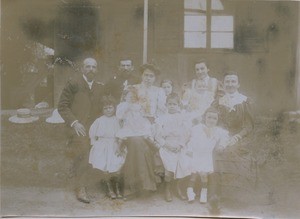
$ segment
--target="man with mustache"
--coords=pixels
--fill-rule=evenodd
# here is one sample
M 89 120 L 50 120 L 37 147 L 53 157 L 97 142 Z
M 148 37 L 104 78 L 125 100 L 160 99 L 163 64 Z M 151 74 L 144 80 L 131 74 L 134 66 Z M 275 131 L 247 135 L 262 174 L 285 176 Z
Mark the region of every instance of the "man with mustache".
M 120 61 L 119 70 L 108 82 L 105 86 L 105 91 L 106 95 L 111 95 L 118 101 L 121 99 L 123 91 L 130 85 L 133 85 L 139 83 L 140 79 L 141 78 L 137 76 L 134 71 L 134 67 L 131 59 L 124 59 Z
M 74 175 L 73 177 L 72 186 L 75 186 L 76 196 L 78 200 L 85 203 L 89 203 L 90 201 L 86 191 L 87 181 L 88 178 L 86 174 L 89 167 L 88 160 L 88 156 L 90 148 L 88 133 L 90 127 L 93 121 L 100 115 L 102 110 L 101 99 L 104 93 L 104 85 L 96 81 L 95 78 L 98 73 L 97 68 L 97 61 L 93 58 L 87 58 L 83 60 L 81 68 L 81 74 L 68 81 L 61 94 L 58 106 L 58 111 L 65 121 L 68 128 L 69 137 L 70 137 L 69 143 L 75 153 L 72 155 Z

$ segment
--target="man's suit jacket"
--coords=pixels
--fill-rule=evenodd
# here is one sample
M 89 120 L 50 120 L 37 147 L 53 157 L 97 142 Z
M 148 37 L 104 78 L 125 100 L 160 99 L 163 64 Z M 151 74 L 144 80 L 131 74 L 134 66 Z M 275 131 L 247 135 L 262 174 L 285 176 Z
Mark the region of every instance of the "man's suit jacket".
M 67 126 L 71 127 L 71 125 L 76 119 L 85 126 L 86 130 L 88 131 L 92 122 L 102 114 L 102 108 L 101 99 L 104 94 L 104 85 L 98 82 L 94 81 L 91 90 L 87 83 L 84 79 L 82 75 L 68 81 L 61 94 L 60 99 L 58 105 L 58 111 L 67 124 Z
M 120 101 L 125 86 L 124 85 L 125 81 L 127 81 L 127 85 L 134 85 L 140 83 L 141 79 L 133 73 L 132 73 L 128 75 L 123 75 L 120 73 L 119 73 L 108 81 L 105 86 L 105 94 L 107 95 L 111 95 L 117 100 L 115 101 Z

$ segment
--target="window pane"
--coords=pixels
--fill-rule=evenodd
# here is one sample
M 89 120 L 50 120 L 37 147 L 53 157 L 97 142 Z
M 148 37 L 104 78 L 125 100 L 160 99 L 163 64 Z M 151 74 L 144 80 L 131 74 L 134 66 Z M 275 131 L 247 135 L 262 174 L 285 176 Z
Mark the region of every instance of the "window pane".
M 187 9 L 193 9 L 202 10 L 206 10 L 206 0 L 185 0 L 184 3 L 184 8 Z
M 214 31 L 233 31 L 233 16 L 212 16 L 211 25 L 211 30 Z
M 219 0 L 212 0 L 211 6 L 212 4 L 212 10 L 224 10 L 224 7 L 221 1 Z
M 184 35 L 184 47 L 187 48 L 205 48 L 206 46 L 206 32 L 185 32 Z
M 206 31 L 206 16 L 194 16 L 186 15 L 184 18 L 184 30 L 187 31 Z
M 185 0 L 184 3 L 184 8 L 187 9 L 201 10 L 206 11 L 207 7 L 207 0 Z M 212 0 L 211 5 L 212 10 L 224 10 L 224 7 L 221 1 L 222 0 Z
M 233 33 L 215 32 L 213 33 L 211 33 L 211 48 L 233 48 Z

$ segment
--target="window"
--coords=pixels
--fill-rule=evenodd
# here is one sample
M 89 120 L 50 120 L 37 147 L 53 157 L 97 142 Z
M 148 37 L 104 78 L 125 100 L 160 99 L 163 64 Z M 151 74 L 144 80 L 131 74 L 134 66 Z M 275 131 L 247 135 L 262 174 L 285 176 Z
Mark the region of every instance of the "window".
M 234 21 L 233 16 L 224 13 L 224 6 L 220 0 L 184 0 L 184 48 L 223 48 L 232 49 L 234 46 L 234 30 L 233 25 Z

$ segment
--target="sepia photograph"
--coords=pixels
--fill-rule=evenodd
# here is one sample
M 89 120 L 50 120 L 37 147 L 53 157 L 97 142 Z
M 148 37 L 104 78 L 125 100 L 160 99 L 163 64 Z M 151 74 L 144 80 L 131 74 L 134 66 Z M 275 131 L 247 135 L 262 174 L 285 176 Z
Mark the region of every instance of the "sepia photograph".
M 272 1 L 262 0 L 0 0 L 1 25 L 0 42 L 1 100 L 1 195 L 0 216 L 4 218 L 53 217 L 81 218 L 136 217 L 297 219 L 300 214 L 300 2 L 285 0 Z

